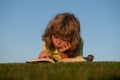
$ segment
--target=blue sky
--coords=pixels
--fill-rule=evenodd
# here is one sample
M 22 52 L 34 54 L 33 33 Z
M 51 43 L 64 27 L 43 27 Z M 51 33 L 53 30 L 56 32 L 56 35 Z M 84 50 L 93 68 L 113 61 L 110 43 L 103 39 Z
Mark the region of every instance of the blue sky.
M 65 12 L 69 12 L 74 13 L 79 20 L 80 20 L 81 26 L 81 34 L 84 41 L 84 56 L 86 56 L 89 54 L 93 54 L 95 57 L 94 61 L 120 61 L 120 10 L 120 0 L 68 0 L 19 0 L 0 0 L 0 63 L 23 62 L 30 59 L 37 58 L 39 54 L 39 53 L 42 49 L 42 44 L 41 35 L 43 34 L 46 27 L 48 23 L 56 14 Z

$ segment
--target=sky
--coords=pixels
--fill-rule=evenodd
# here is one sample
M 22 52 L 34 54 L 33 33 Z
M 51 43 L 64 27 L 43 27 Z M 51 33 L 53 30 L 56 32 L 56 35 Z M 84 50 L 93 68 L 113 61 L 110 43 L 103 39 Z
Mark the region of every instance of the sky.
M 31 59 L 38 58 L 39 54 L 42 49 L 43 42 L 41 39 L 41 37 L 44 32 L 44 31 L 47 26 L 49 21 L 54 18 L 54 16 L 58 14 L 59 13 L 69 12 L 74 14 L 79 20 L 81 25 L 81 35 L 84 41 L 84 45 L 83 54 L 85 57 L 89 54 L 93 54 L 95 58 L 94 57 L 94 61 L 118 61 L 120 62 L 120 15 L 120 0 L 0 0 L 0 63 L 17 63 L 26 62 L 26 61 Z

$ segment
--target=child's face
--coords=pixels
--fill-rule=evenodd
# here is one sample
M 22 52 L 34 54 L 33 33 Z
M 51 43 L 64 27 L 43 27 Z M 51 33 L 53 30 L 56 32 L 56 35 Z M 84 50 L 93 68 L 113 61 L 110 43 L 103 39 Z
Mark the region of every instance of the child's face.
M 56 49 L 60 52 L 64 52 L 69 49 L 71 48 L 71 44 L 67 41 L 65 41 L 59 38 L 57 38 L 53 36 L 52 37 L 52 41 Z

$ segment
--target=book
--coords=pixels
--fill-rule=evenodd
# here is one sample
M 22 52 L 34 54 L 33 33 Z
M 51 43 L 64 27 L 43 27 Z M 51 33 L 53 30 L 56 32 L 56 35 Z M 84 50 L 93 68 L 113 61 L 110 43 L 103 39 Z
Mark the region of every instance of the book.
M 25 62 L 29 63 L 56 63 L 65 62 L 63 63 L 70 62 L 86 62 L 86 60 L 82 57 L 78 56 L 80 57 L 72 58 L 68 58 L 62 59 L 56 62 L 52 59 L 50 58 L 46 58 L 36 59 L 32 59 Z
M 30 63 L 44 63 L 42 62 L 47 63 L 54 63 L 56 62 L 52 59 L 48 58 L 42 58 L 40 59 L 32 59 L 25 62 Z

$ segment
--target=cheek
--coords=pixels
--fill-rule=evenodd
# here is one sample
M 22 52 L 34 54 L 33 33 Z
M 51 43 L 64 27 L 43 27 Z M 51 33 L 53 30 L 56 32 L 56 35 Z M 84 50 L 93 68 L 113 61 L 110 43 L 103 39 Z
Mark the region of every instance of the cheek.
M 52 41 L 52 42 L 55 46 L 55 41 L 53 40 Z
M 54 44 L 56 40 L 53 38 L 52 39 L 53 44 Z

